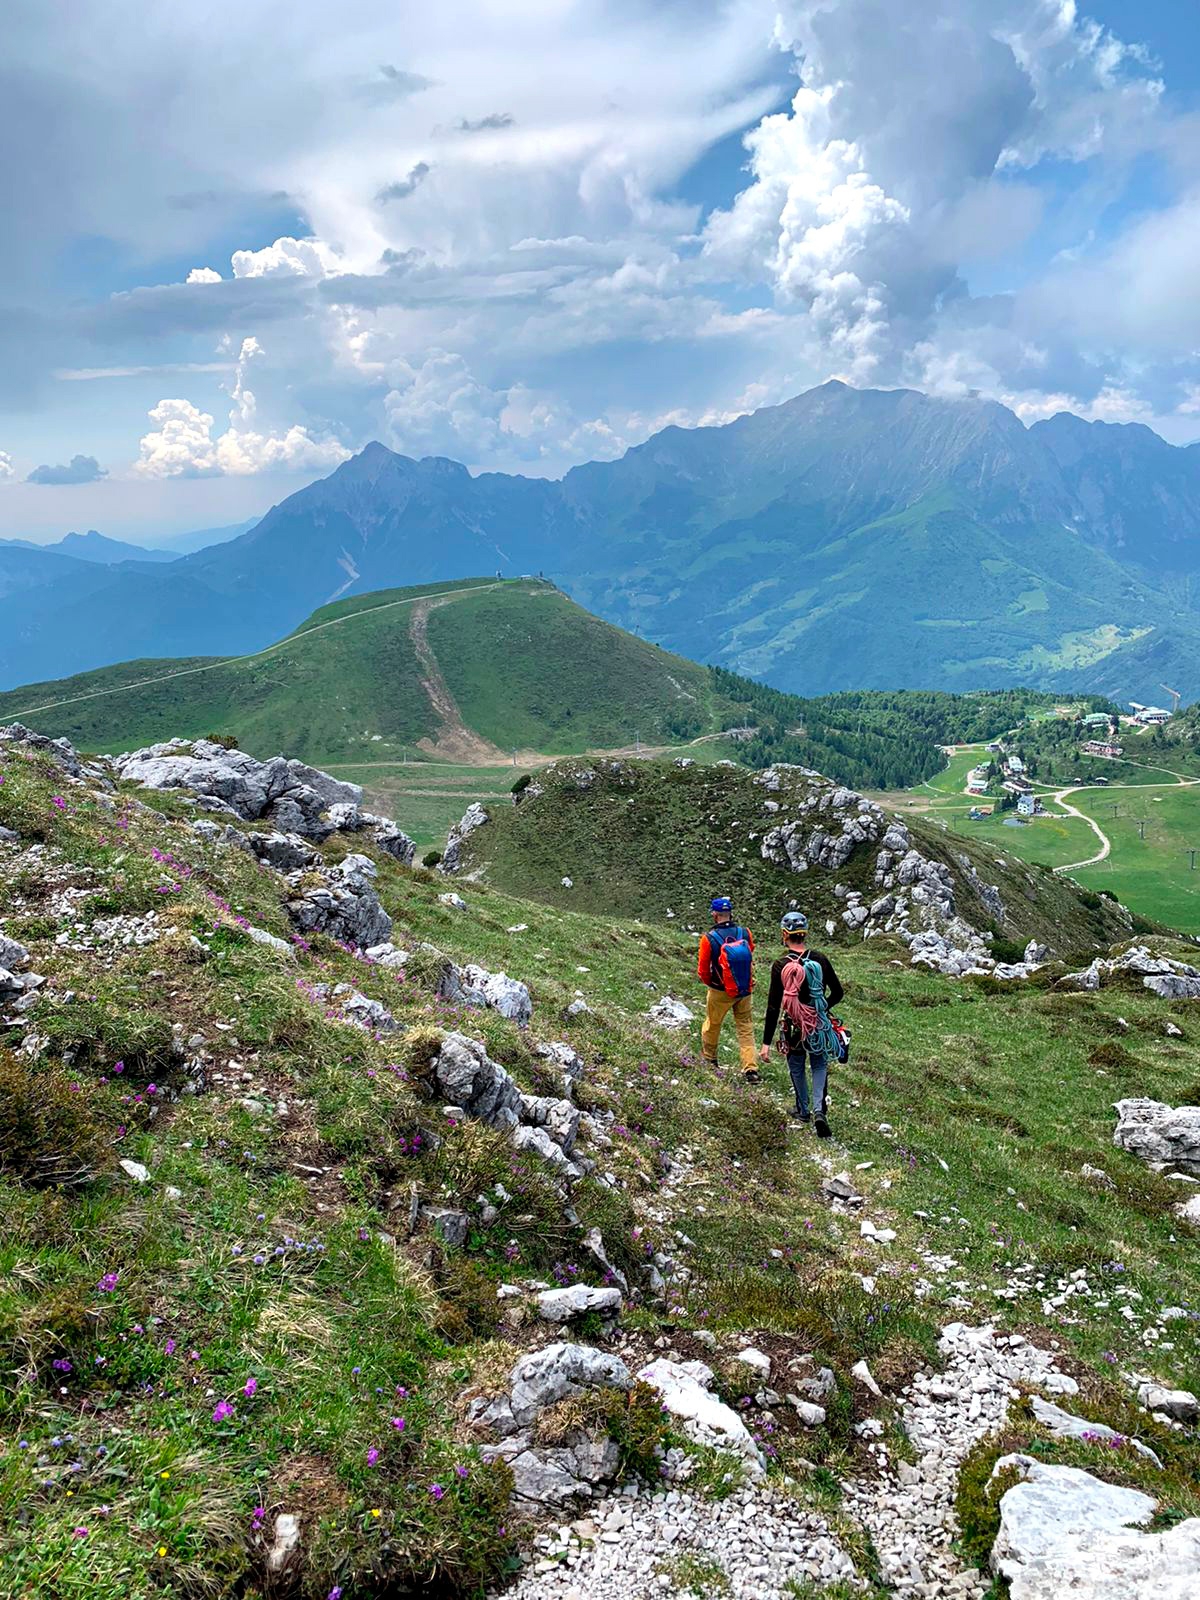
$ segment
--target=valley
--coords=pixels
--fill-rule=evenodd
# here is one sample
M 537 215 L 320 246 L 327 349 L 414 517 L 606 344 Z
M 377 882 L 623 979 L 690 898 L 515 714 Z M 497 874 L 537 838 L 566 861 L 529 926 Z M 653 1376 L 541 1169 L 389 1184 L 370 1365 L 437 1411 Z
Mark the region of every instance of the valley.
M 1035 779 L 1034 788 L 1047 810 L 1032 819 L 1020 819 L 1011 811 L 971 818 L 972 809 L 993 804 L 992 799 L 976 800 L 965 794 L 966 773 L 988 754 L 983 743 L 955 751 L 943 773 L 912 791 L 897 791 L 875 796 L 904 815 L 918 814 L 958 836 L 981 840 L 1020 859 L 1067 871 L 1084 887 L 1113 894 L 1142 917 L 1200 936 L 1200 869 L 1193 869 L 1191 851 L 1200 835 L 1200 779 L 1186 768 L 1179 771 L 1133 757 L 1123 762 L 1091 762 L 1092 770 L 1112 769 L 1114 778 L 1102 787 L 1060 787 Z

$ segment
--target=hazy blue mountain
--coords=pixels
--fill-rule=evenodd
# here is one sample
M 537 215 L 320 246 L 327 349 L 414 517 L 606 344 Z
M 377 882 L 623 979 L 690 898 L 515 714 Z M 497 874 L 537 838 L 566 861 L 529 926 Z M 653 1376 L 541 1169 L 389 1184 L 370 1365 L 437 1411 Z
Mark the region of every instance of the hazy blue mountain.
M 615 461 L 577 467 L 560 482 L 469 471 L 443 458 L 410 459 L 377 443 L 279 504 L 243 535 L 164 564 L 118 563 L 96 575 L 31 573 L 0 581 L 0 687 L 143 656 L 240 652 L 265 645 L 335 596 L 480 574 L 545 571 L 594 612 L 680 652 L 810 695 L 844 687 L 965 689 L 1016 684 L 1093 687 L 1121 698 L 1147 698 L 1164 678 L 1189 697 L 1200 695 L 1200 614 L 1192 597 L 1193 573 L 1200 577 L 1200 448 L 1173 448 L 1148 430 L 1058 417 L 1029 429 L 994 401 L 938 399 L 910 391 L 858 391 L 834 382 L 719 428 L 666 429 Z
M 107 537 L 93 529 L 84 534 L 71 532 L 54 541 L 42 543 L 30 540 L 16 539 L 0 540 L 0 548 L 13 548 L 38 551 L 54 555 L 66 555 L 80 560 L 98 562 L 106 565 L 129 559 L 145 559 L 156 561 L 175 559 L 172 554 L 158 550 L 152 550 Z
M 253 517 L 232 524 L 187 531 L 179 534 L 161 535 L 158 539 L 157 547 L 172 556 L 192 553 L 213 545 L 224 543 L 246 532 L 257 524 L 260 518 Z
M 1200 444 L 1174 448 L 1146 425 L 1087 422 L 1068 412 L 1035 424 L 1029 433 L 1052 451 L 1074 504 L 1076 524 L 1082 537 L 1157 576 L 1200 573 Z

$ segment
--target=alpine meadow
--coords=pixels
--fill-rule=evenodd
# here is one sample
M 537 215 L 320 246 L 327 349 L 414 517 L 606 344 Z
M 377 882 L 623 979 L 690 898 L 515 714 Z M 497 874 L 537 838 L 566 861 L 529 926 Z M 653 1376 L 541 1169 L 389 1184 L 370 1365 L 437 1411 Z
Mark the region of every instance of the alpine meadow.
M 735 0 L 403 8 L 376 1 L 136 11 L 84 1 L 18 9 L 6 27 L 0 122 L 10 141 L 0 353 L 0 1597 L 51 1600 L 1191 1600 L 1200 1594 L 1200 153 L 1200 32 L 1188 9 L 1158 0 Z

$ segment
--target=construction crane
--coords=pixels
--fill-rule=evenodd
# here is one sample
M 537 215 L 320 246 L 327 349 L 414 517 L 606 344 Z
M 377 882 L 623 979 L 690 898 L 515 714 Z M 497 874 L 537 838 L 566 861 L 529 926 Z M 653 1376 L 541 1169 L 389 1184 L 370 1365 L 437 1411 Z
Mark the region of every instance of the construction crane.
M 1172 709 L 1174 714 L 1178 714 L 1181 697 L 1180 692 L 1177 691 L 1164 684 L 1158 686 L 1163 689 L 1172 697 L 1173 705 Z

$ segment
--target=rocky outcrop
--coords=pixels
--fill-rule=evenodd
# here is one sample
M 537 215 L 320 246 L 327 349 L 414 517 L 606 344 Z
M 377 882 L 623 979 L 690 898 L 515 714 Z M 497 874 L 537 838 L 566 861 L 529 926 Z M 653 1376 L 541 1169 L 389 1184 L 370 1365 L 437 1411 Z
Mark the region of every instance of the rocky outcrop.
M 308 843 L 297 834 L 275 831 L 267 834 L 245 835 L 250 850 L 258 859 L 276 870 L 284 873 L 304 869 L 317 864 L 321 859 Z M 204 824 L 196 823 L 197 829 Z
M 287 913 L 301 933 L 322 932 L 346 944 L 365 949 L 388 941 L 392 926 L 391 919 L 380 902 L 373 885 L 378 873 L 374 862 L 360 854 L 349 854 L 336 866 L 324 871 L 324 884 L 303 889 L 287 902 Z
M 883 837 L 887 826 L 884 813 L 878 805 L 846 787 L 817 788 L 796 803 L 802 816 L 770 828 L 761 838 L 760 851 L 763 859 L 801 873 L 812 866 L 832 871 L 842 867 L 860 846 L 871 844 Z M 765 787 L 771 787 L 765 774 L 759 776 Z
M 380 849 L 405 865 L 411 865 L 415 855 L 415 842 L 392 820 L 361 809 L 353 802 L 340 802 L 329 806 L 328 819 L 338 832 L 366 832 Z
M 64 738 L 53 739 L 33 731 L 19 722 L 0 727 L 0 744 L 8 742 L 25 745 L 29 748 L 49 755 L 61 769 L 70 776 L 78 778 L 84 774 L 84 767 L 74 747 Z
M 548 1445 L 536 1442 L 535 1428 L 541 1416 L 562 1403 L 597 1389 L 629 1390 L 633 1385 L 628 1369 L 619 1358 L 583 1344 L 556 1343 L 523 1358 L 512 1369 L 508 1393 L 472 1401 L 467 1418 L 477 1431 L 497 1440 L 480 1448 L 484 1460 L 503 1459 L 514 1473 L 514 1502 L 529 1509 L 558 1508 L 589 1499 L 598 1485 L 614 1478 L 619 1464 L 619 1449 L 602 1431 L 577 1426 L 559 1443 Z
M 23 944 L 0 931 L 0 1006 L 13 1008 L 15 1013 L 30 1009 L 37 997 L 37 993 L 46 983 L 45 977 L 27 970 L 30 962 L 30 953 Z
M 277 756 L 263 763 L 245 752 L 205 741 L 176 741 L 154 745 L 114 757 L 113 766 L 121 778 L 156 790 L 187 789 L 204 800 L 209 808 L 247 820 L 271 820 L 283 831 L 318 840 L 327 838 L 338 826 L 325 815 L 333 805 L 359 805 L 362 787 L 341 781 L 302 762 Z
M 1200 1106 L 1172 1107 L 1152 1099 L 1139 1097 L 1117 1101 L 1118 1122 L 1113 1135 L 1114 1144 L 1155 1165 L 1174 1167 L 1190 1176 L 1200 1177 Z
M 446 1035 L 436 1056 L 416 1074 L 417 1087 L 429 1098 L 436 1098 L 491 1127 L 509 1131 L 514 1147 L 535 1154 L 548 1163 L 562 1179 L 570 1181 L 582 1177 L 589 1166 L 576 1156 L 575 1143 L 581 1124 L 581 1113 L 569 1100 L 523 1094 L 504 1067 L 490 1059 L 483 1043 L 455 1031 Z
M 493 972 L 474 963 L 461 967 L 448 960 L 438 986 L 438 993 L 450 1001 L 493 1010 L 513 1021 L 521 1028 L 527 1027 L 532 1017 L 532 1000 L 527 986 L 502 972 Z
M 625 1364 L 616 1356 L 587 1345 L 561 1343 L 551 1345 L 521 1359 L 512 1369 L 510 1406 L 513 1419 L 519 1427 L 528 1426 L 547 1407 L 596 1387 L 620 1389 L 626 1391 L 632 1387 L 632 1380 Z
M 1006 1490 L 1000 1501 L 1000 1526 L 991 1557 L 993 1570 L 1008 1581 L 1012 1600 L 1111 1600 L 1187 1600 L 1195 1594 L 1200 1564 L 1200 1518 L 1192 1518 L 1164 1532 L 1140 1532 L 1155 1514 L 1156 1500 L 1140 1491 L 1101 1481 L 1082 1469 L 1047 1464 L 1021 1454 L 1002 1457 L 996 1462 L 995 1475 L 1014 1468 L 1023 1480 Z
M 1068 974 L 1059 981 L 1059 987 L 1085 992 L 1098 990 L 1117 975 L 1126 974 L 1141 978 L 1143 987 L 1163 998 L 1174 999 L 1200 999 L 1200 969 L 1190 964 L 1154 954 L 1146 945 L 1134 946 L 1112 959 L 1097 958 L 1086 969 Z
M 490 822 L 490 814 L 480 803 L 476 802 L 469 807 L 460 820 L 449 832 L 445 849 L 435 870 L 447 874 L 457 873 L 460 869 L 462 846 L 471 833 Z

